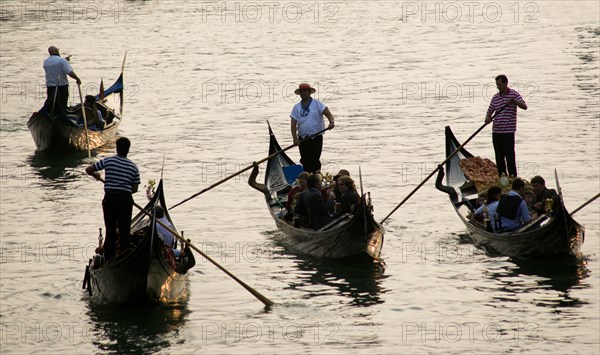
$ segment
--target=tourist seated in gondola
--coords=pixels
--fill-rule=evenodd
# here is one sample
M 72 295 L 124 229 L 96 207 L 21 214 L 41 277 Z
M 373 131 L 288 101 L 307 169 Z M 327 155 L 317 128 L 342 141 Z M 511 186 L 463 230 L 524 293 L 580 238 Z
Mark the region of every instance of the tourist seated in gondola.
M 332 218 L 337 218 L 347 213 L 350 214 L 354 213 L 354 211 L 360 200 L 360 198 L 353 180 L 350 176 L 340 176 L 337 181 L 337 186 L 340 192 L 340 197 L 335 199 L 335 203 Z
M 506 232 L 510 232 L 518 229 L 532 220 L 527 208 L 526 202 L 524 201 L 522 197 L 525 185 L 524 180 L 517 178 L 512 181 L 511 191 L 506 195 L 501 198 L 496 210 L 496 231 L 501 233 Z
M 545 204 L 548 199 L 552 200 L 553 211 L 556 211 L 558 206 L 560 206 L 560 200 L 556 190 L 546 188 L 545 181 L 542 176 L 534 176 L 531 180 L 531 184 L 535 193 L 535 199 L 534 206 L 533 210 L 539 215 L 545 214 Z
M 156 231 L 160 239 L 163 240 L 164 245 L 172 252 L 171 257 L 167 257 L 167 259 L 176 272 L 180 274 L 184 274 L 190 269 L 195 266 L 195 258 L 188 244 L 184 244 L 183 250 L 178 250 L 176 247 L 175 238 L 174 234 L 158 222 L 156 224 Z M 160 206 L 156 206 L 155 209 L 156 219 L 173 229 L 175 228 L 166 217 L 163 208 Z
M 307 180 L 308 190 L 301 193 L 295 208 L 295 214 L 307 216 L 308 224 L 312 229 L 318 230 L 332 221 L 329 212 L 329 208 L 320 188 L 321 186 L 321 180 L 317 174 L 312 174 Z
M 175 248 L 175 237 L 172 232 L 171 232 L 157 221 L 156 226 L 156 231 L 159 237 L 163 242 L 167 246 L 173 251 L 173 255 L 177 258 L 185 255 L 185 253 Z M 155 206 L 156 219 L 161 222 L 168 226 L 169 228 L 174 229 L 174 227 L 166 217 L 163 208 L 160 206 Z
M 495 221 L 496 211 L 502 192 L 501 188 L 497 186 L 492 186 L 488 188 L 485 203 L 476 209 L 469 217 L 479 221 L 485 222 L 486 227 L 487 232 L 496 232 L 496 228 Z
M 341 193 L 337 185 L 337 183 L 338 179 L 342 176 L 350 176 L 350 175 L 349 171 L 345 169 L 341 169 L 334 177 L 333 175 L 333 180 L 332 184 L 328 187 L 327 195 L 334 199 L 338 199 L 341 197 Z
M 526 183 L 524 190 L 523 197 L 524 201 L 526 202 L 529 213 L 532 217 L 533 218 L 537 217 L 537 214 L 534 207 L 535 201 L 535 193 L 532 186 L 531 185 Z
M 310 173 L 304 171 L 298 175 L 297 179 L 297 184 L 288 192 L 287 197 L 286 205 L 285 206 L 287 211 L 288 211 L 284 217 L 287 220 L 291 220 L 293 217 L 293 212 L 297 203 L 297 199 L 300 193 L 304 191 L 308 190 L 307 180 L 310 175 Z
M 94 96 L 90 95 L 86 95 L 84 103 L 84 106 L 87 123 L 87 127 L 102 130 L 106 124 L 101 112 L 98 108 L 96 104 L 96 100 Z M 79 118 L 79 123 L 83 126 L 83 114 L 81 110 L 77 110 L 77 114 Z

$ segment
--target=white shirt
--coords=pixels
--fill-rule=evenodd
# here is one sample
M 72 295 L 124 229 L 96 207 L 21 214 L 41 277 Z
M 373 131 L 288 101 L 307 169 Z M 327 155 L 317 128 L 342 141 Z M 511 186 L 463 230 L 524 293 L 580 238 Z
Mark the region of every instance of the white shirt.
M 323 112 L 327 107 L 325 104 L 318 100 L 313 98 L 308 106 L 308 114 L 302 107 L 302 101 L 298 102 L 293 108 L 290 117 L 298 123 L 298 131 L 297 129 L 298 136 L 303 138 L 307 136 L 313 135 L 325 129 L 325 124 L 323 116 Z
M 57 55 L 51 55 L 45 59 L 43 65 L 46 75 L 46 85 L 50 87 L 63 86 L 68 85 L 67 75 L 73 71 L 70 65 L 67 60 Z

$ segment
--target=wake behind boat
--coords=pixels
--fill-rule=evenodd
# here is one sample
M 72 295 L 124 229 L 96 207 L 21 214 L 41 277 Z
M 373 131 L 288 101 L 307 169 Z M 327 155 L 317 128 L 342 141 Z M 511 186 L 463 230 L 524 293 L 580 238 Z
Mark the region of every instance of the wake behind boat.
M 67 108 L 66 113 L 57 115 L 53 115 L 43 110 L 39 112 L 34 112 L 28 121 L 27 126 L 31 133 L 38 151 L 84 151 L 88 150 L 86 133 L 81 116 L 81 103 Z M 89 138 L 89 149 L 94 149 L 102 146 L 112 141 L 122 120 L 123 104 L 123 67 L 119 78 L 106 90 L 101 89 L 99 94 L 95 96 L 97 107 L 105 121 L 105 125 L 101 127 L 92 126 L 88 127 L 87 134 Z
M 286 244 L 290 244 L 293 248 L 311 256 L 335 259 L 365 255 L 373 259 L 379 258 L 383 244 L 385 229 L 374 220 L 370 199 L 363 195 L 353 214 L 345 214 L 318 230 L 294 227 L 294 223 L 283 218 L 285 211 L 284 205 L 287 199 L 287 194 L 291 187 L 285 176 L 284 170 L 296 164 L 285 154 L 269 126 L 270 141 L 269 156 L 277 152 L 281 152 L 267 162 L 263 192 L 268 209 L 278 228 L 285 236 Z M 249 180 L 250 186 L 255 187 L 257 182 Z
M 161 240 L 151 222 L 151 218 L 141 211 L 131 221 L 131 240 L 135 246 L 132 250 L 119 254 L 103 266 L 103 256 L 96 255 L 86 267 L 83 287 L 87 289 L 94 301 L 105 304 L 131 304 L 135 305 L 158 302 L 166 303 L 179 301 L 187 296 L 188 275 L 186 271 L 196 263 L 190 250 L 186 248 L 185 253 L 190 255 L 189 259 L 175 260 L 173 253 Z M 163 184 L 161 180 L 154 195 L 145 207 L 145 211 L 153 211 L 154 207 L 161 206 L 168 221 L 173 224 L 168 214 L 164 197 Z
M 555 207 L 555 213 L 542 215 L 516 231 L 503 233 L 494 233 L 486 231 L 484 224 L 467 218 L 468 213 L 476 206 L 478 195 L 475 183 L 467 178 L 459 165 L 461 160 L 474 157 L 466 149 L 462 148 L 459 152 L 446 162 L 446 186 L 437 186 L 440 190 L 447 193 L 452 205 L 462 222 L 466 225 L 471 241 L 492 255 L 500 255 L 523 258 L 562 255 L 568 255 L 579 256 L 581 246 L 584 240 L 584 227 L 575 221 L 566 209 L 561 195 L 559 195 L 560 205 Z M 446 157 L 450 156 L 460 145 L 449 126 L 445 128 Z

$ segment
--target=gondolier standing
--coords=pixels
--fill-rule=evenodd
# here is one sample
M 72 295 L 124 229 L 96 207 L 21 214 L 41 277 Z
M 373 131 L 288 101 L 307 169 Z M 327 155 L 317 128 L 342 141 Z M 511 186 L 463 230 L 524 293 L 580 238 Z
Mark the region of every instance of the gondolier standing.
M 59 50 L 56 46 L 50 46 L 48 49 L 49 57 L 44 60 L 43 66 L 45 71 L 45 75 L 47 90 L 47 98 L 43 109 L 50 115 L 56 115 L 65 111 L 68 103 L 68 81 L 67 76 L 69 76 L 76 80 L 77 84 L 80 85 L 81 81 L 77 75 L 74 72 L 67 59 L 60 57 Z
M 291 131 L 294 144 L 307 137 L 315 134 L 325 129 L 324 116 L 329 120 L 329 129 L 334 129 L 334 118 L 327 106 L 322 102 L 311 97 L 317 90 L 306 83 L 301 83 L 294 93 L 301 96 L 301 101 L 295 104 L 290 115 L 291 119 Z M 301 157 L 300 162 L 303 166 L 304 171 L 311 173 L 319 172 L 321 167 L 320 157 L 322 152 L 323 142 L 323 134 L 303 142 L 299 145 L 299 149 Z
M 517 126 L 517 107 L 527 111 L 527 105 L 519 93 L 512 89 L 508 88 L 508 78 L 504 75 L 498 75 L 495 79 L 499 92 L 494 95 L 491 101 L 485 119 L 486 124 L 492 121 L 492 113 L 498 112 L 494 119 L 492 131 L 496 163 L 499 175 L 505 174 L 508 176 L 517 176 L 516 160 L 515 155 L 515 134 Z
M 116 147 L 117 155 L 105 158 L 91 165 L 86 168 L 86 173 L 99 180 L 100 178 L 98 171 L 105 169 L 105 183 L 104 185 L 105 195 L 102 203 L 105 223 L 106 233 L 104 245 L 104 254 L 107 261 L 116 255 L 117 226 L 119 230 L 118 240 L 119 238 L 121 251 L 125 250 L 129 246 L 130 228 L 132 214 L 133 202 L 132 193 L 137 192 L 140 181 L 139 171 L 136 165 L 130 160 L 127 157 L 131 143 L 127 138 L 121 137 L 116 142 Z

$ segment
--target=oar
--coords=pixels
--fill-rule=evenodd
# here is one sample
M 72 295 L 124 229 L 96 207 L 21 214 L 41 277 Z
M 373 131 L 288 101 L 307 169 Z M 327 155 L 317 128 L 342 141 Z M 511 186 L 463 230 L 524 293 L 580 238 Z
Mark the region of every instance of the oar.
M 262 302 L 265 306 L 269 307 L 275 304 L 273 302 L 245 283 L 234 275 L 203 252 L 198 248 L 182 237 L 177 232 L 160 220 L 156 219 L 156 223 L 157 222 L 175 236 L 179 240 L 183 243 L 188 245 L 197 252 L 233 279 Z M 152 214 L 139 205 L 133 201 L 133 205 L 137 208 L 143 213 L 152 218 Z M 105 181 L 101 178 L 97 179 L 104 183 Z
M 81 103 L 81 108 L 83 116 L 84 128 L 86 139 L 86 145 L 88 154 L 88 158 L 91 158 L 90 145 L 88 130 L 87 125 L 87 121 L 86 116 L 84 103 L 81 89 L 80 84 L 77 84 Z
M 400 207 L 418 190 L 439 170 L 440 166 L 442 166 L 447 162 L 454 156 L 472 139 L 499 114 L 506 106 L 504 106 L 496 111 L 490 121 L 485 123 L 476 131 L 461 145 L 453 152 L 441 163 L 413 190 L 381 221 L 381 225 Z
M 367 222 L 367 207 L 366 202 L 367 200 L 365 195 L 364 197 L 363 185 L 361 169 L 360 164 L 359 167 L 359 177 L 361 192 L 361 202 L 363 205 L 363 213 L 364 221 L 363 219 L 365 237 L 368 237 Z
M 58 83 L 60 79 L 60 74 L 57 78 L 57 85 L 55 88 L 54 98 L 53 99 L 51 111 L 49 114 L 49 115 L 51 118 L 54 113 L 56 102 L 58 91 Z
M 593 197 L 577 208 L 572 212 L 571 211 L 571 216 L 589 204 L 595 200 L 599 197 L 600 197 L 600 193 L 599 193 Z
M 171 210 L 176 207 L 202 194 L 223 183 L 233 178 L 254 167 L 254 165 L 252 164 L 233 174 L 209 186 L 178 203 L 170 207 L 169 210 Z M 303 142 L 322 134 L 331 128 L 326 128 L 313 135 L 307 137 L 298 142 L 298 144 L 293 144 L 264 158 L 256 162 L 256 164 L 260 164 L 271 159 L 276 156 L 286 151 Z

